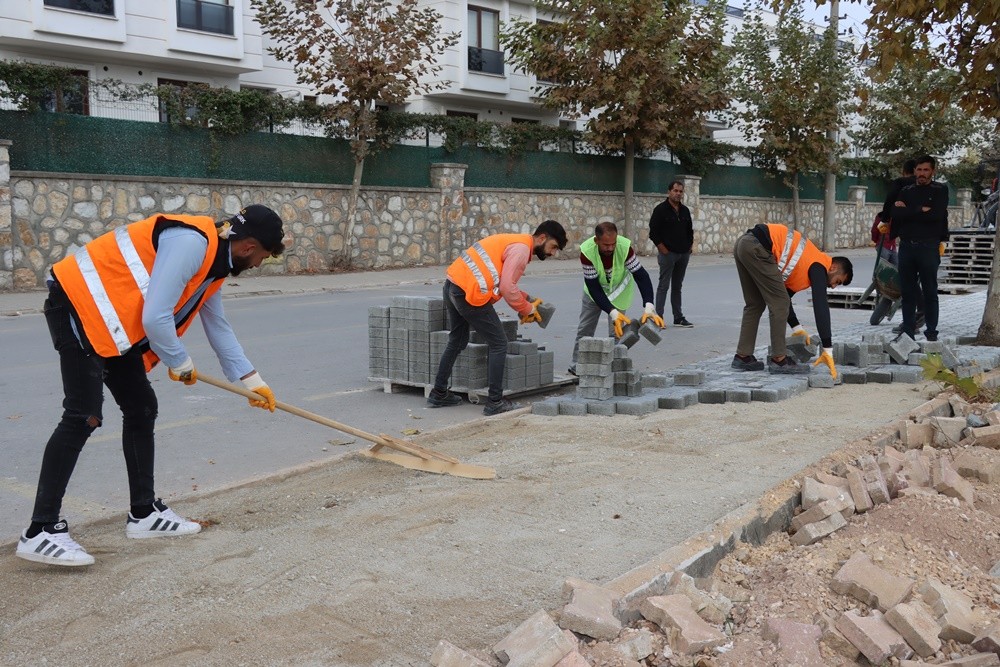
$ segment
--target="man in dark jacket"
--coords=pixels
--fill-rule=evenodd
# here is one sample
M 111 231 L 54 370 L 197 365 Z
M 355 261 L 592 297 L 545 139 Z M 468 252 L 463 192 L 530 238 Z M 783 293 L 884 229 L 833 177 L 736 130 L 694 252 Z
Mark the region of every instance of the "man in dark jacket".
M 676 180 L 670 183 L 666 200 L 655 207 L 652 213 L 649 224 L 649 237 L 658 250 L 659 275 L 655 301 L 655 311 L 658 316 L 663 317 L 667 291 L 670 290 L 672 311 L 674 326 L 689 327 L 694 326 L 683 316 L 681 289 L 693 246 L 693 225 L 690 209 L 683 204 L 684 186 L 683 182 Z
M 893 207 L 890 235 L 899 238 L 898 251 L 903 317 L 901 333 L 916 337 L 916 311 L 921 291 L 923 295 L 926 340 L 935 341 L 938 335 L 937 327 L 939 311 L 937 283 L 937 272 L 948 236 L 948 186 L 933 181 L 936 165 L 934 157 L 926 155 L 916 159 L 915 184 L 903 187 Z

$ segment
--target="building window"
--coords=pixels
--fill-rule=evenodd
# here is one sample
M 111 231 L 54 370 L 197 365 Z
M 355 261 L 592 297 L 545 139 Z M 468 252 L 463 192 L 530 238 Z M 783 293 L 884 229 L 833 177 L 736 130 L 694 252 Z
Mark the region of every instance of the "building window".
M 115 16 L 114 7 L 114 0 L 44 0 L 44 6 L 58 8 L 66 9 L 108 16 Z
M 58 83 L 50 90 L 43 93 L 39 101 L 39 105 L 44 111 L 84 115 L 89 115 L 89 85 L 88 72 L 80 70 L 73 70 L 71 79 Z
M 469 5 L 468 10 L 468 71 L 504 75 L 504 54 L 499 49 L 499 12 Z
M 177 24 L 179 28 L 183 28 L 226 35 L 234 35 L 234 11 L 228 0 L 177 0 Z
M 473 120 L 478 120 L 478 113 L 450 110 L 446 110 L 446 116 L 452 117 L 469 118 Z

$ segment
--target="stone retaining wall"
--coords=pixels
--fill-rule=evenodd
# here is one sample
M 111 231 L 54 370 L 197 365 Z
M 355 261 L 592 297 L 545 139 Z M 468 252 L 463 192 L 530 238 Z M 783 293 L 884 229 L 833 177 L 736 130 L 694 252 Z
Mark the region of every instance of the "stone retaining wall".
M 278 212 L 285 222 L 290 242 L 283 257 L 265 262 L 264 273 L 320 273 L 344 266 L 345 251 L 350 253 L 352 268 L 371 269 L 447 264 L 474 241 L 492 233 L 530 233 L 543 220 L 553 218 L 566 225 L 572 253 L 602 220 L 621 223 L 624 196 L 619 192 L 598 192 L 465 188 L 465 164 L 433 164 L 430 188 L 365 187 L 361 192 L 350 247 L 345 249 L 344 222 L 348 206 L 349 186 L 226 181 L 9 171 L 9 141 L 0 140 L 0 290 L 27 289 L 43 286 L 49 266 L 105 231 L 159 212 L 197 214 L 224 220 L 249 203 L 264 203 Z M 791 223 L 791 201 L 783 200 L 700 196 L 697 177 L 682 177 L 686 186 L 685 200 L 695 219 L 695 252 L 710 254 L 729 252 L 738 236 L 757 222 Z M 867 246 L 871 221 L 881 206 L 864 202 L 866 187 L 853 187 L 848 202 L 838 202 L 836 247 Z M 646 235 L 648 217 L 663 195 L 635 194 L 632 238 L 640 255 L 656 252 Z M 821 237 L 822 201 L 803 201 L 804 233 L 815 241 Z M 962 206 L 952 210 L 953 227 L 971 219 L 971 191 L 961 191 Z

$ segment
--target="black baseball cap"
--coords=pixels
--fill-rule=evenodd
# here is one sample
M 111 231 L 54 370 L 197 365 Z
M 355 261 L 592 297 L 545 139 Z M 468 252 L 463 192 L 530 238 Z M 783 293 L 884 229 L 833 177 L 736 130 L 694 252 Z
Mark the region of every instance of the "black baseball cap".
M 271 252 L 279 252 L 284 249 L 283 240 L 284 236 L 283 223 L 279 215 L 266 206 L 259 204 L 254 204 L 244 208 L 238 213 L 229 219 L 231 226 L 231 237 L 235 239 L 252 238 L 258 241 L 263 248 Z

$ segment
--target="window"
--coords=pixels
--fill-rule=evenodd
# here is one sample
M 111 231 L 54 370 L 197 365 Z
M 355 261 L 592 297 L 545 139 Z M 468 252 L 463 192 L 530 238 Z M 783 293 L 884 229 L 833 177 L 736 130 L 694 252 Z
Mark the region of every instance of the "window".
M 453 117 L 469 118 L 473 120 L 478 120 L 478 114 L 470 112 L 457 111 L 453 110 L 446 110 L 446 116 Z
M 58 8 L 66 9 L 114 17 L 114 0 L 44 0 L 44 6 Z
M 234 35 L 234 28 L 233 7 L 229 5 L 229 0 L 177 0 L 177 27 L 227 35 Z
M 56 84 L 53 89 L 45 92 L 39 100 L 40 107 L 44 110 L 51 112 L 68 113 L 82 115 L 89 115 L 89 85 L 88 72 L 80 70 L 74 70 L 70 79 Z
M 471 71 L 504 75 L 504 55 L 499 49 L 499 12 L 469 5 L 468 10 L 468 69 Z

